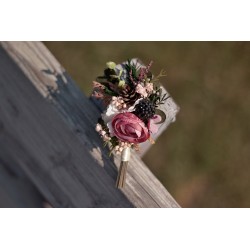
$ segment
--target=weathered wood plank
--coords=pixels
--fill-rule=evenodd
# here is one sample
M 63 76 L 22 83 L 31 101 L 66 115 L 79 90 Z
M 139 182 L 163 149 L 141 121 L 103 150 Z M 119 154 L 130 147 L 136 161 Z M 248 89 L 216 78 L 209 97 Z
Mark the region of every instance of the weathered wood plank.
M 74 157 L 79 158 L 79 155 L 91 155 L 95 166 L 98 169 L 105 171 L 106 179 L 110 178 L 112 183 L 115 182 L 119 160 L 118 158 L 110 159 L 107 153 L 102 147 L 101 141 L 94 129 L 95 124 L 100 114 L 100 112 L 80 91 L 69 76 L 53 56 L 42 43 L 34 42 L 27 43 L 15 42 L 5 42 L 1 44 L 30 81 L 28 84 L 33 84 L 40 94 L 41 99 L 46 98 L 48 106 L 53 107 L 54 116 L 57 118 L 58 113 L 64 122 L 61 126 L 70 130 L 71 137 L 77 138 L 77 153 L 73 157 L 72 152 L 67 159 L 67 152 L 64 152 L 64 148 L 59 146 L 63 153 L 59 156 L 70 165 Z M 128 170 L 127 185 L 123 191 L 125 195 L 132 204 L 137 207 L 179 207 L 177 203 L 141 160 L 138 155 L 133 154 L 131 162 Z M 54 160 L 54 166 L 47 167 L 49 172 L 54 173 L 53 180 L 57 182 L 66 182 L 68 186 L 73 185 L 68 181 L 75 178 L 82 182 L 85 181 L 92 187 L 90 180 L 81 179 L 83 176 L 74 176 L 81 171 L 80 163 L 75 167 L 77 171 L 69 174 L 62 166 L 61 168 L 55 167 L 59 162 Z M 122 203 L 122 199 L 118 192 L 113 185 L 112 194 L 116 193 L 115 198 Z M 46 194 L 45 190 L 43 193 L 53 205 L 58 205 L 52 197 Z M 78 195 L 82 190 L 75 187 L 74 194 Z M 66 136 L 59 134 L 67 145 L 68 143 Z M 83 165 L 93 165 L 88 157 L 89 163 L 83 161 Z M 54 142 L 54 151 L 58 145 Z M 100 173 L 95 177 L 102 178 Z M 76 202 L 75 206 L 83 205 Z M 41 179 L 39 183 L 37 186 L 42 185 Z M 48 128 L 52 127 L 47 122 Z M 51 159 L 45 163 L 49 164 Z M 51 133 L 52 138 L 56 137 Z M 40 122 L 44 122 L 39 117 Z M 61 196 L 58 191 L 57 195 Z M 53 171 L 49 170 L 53 167 Z M 70 195 L 69 191 L 66 195 Z
M 0 159 L 4 161 L 7 166 L 10 165 L 23 170 L 29 179 L 33 181 L 35 185 L 42 195 L 55 207 L 130 207 L 132 206 L 122 193 L 114 189 L 114 180 L 107 175 L 103 168 L 98 167 L 86 148 L 70 130 L 66 124 L 62 122 L 61 118 L 53 107 L 43 99 L 28 79 L 17 66 L 9 57 L 3 49 L 0 49 L 0 120 L 1 127 L 0 140 Z
M 0 207 L 10 208 L 16 208 L 16 207 L 20 208 L 35 207 L 44 207 L 44 199 L 34 186 L 26 176 L 18 174 L 14 171 L 14 172 L 9 168 L 4 167 L 3 163 L 1 161 L 0 166 Z

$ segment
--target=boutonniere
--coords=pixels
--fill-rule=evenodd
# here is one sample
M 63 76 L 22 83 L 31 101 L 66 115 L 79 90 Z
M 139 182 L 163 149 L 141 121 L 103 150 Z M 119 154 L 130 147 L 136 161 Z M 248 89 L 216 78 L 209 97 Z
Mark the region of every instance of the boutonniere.
M 157 133 L 159 125 L 164 122 L 166 118 L 165 114 L 159 107 L 170 97 L 163 93 L 162 89 L 159 83 L 159 79 L 167 74 L 162 70 L 158 76 L 154 77 L 150 71 L 152 61 L 146 67 L 138 63 L 133 63 L 130 59 L 124 63 L 117 65 L 113 62 L 106 63 L 103 76 L 97 77 L 96 81 L 93 81 L 93 96 L 102 100 L 106 109 L 102 114 L 96 126 L 96 130 L 100 135 L 104 142 L 104 146 L 109 146 L 111 153 L 121 154 L 121 162 L 116 183 L 116 187 L 120 188 L 124 187 L 127 168 L 130 157 L 131 150 L 140 151 L 140 144 L 148 140 L 151 143 L 155 143 L 150 135 Z

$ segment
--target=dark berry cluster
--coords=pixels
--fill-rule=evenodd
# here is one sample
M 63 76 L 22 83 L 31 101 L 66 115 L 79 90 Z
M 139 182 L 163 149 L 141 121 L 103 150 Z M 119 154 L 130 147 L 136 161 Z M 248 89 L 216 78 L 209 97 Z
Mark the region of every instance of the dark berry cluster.
M 135 109 L 134 114 L 136 115 L 142 120 L 146 123 L 147 123 L 148 119 L 152 118 L 155 114 L 155 106 L 150 100 L 146 99 L 142 99 L 135 107 Z

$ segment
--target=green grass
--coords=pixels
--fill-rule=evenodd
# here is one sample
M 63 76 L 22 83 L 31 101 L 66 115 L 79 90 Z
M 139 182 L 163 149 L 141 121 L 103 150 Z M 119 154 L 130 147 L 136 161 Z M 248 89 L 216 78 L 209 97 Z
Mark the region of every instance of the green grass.
M 168 76 L 161 81 L 181 108 L 175 123 L 170 126 L 144 158 L 145 162 L 176 199 L 184 207 L 250 207 L 250 88 L 250 42 L 245 42 L 45 42 L 47 46 L 62 64 L 86 94 L 90 94 L 92 81 L 98 75 L 102 74 L 106 61 L 122 62 L 128 58 L 138 57 L 147 64 L 152 58 L 154 62 L 151 70 L 157 74 L 162 68 L 166 69 Z

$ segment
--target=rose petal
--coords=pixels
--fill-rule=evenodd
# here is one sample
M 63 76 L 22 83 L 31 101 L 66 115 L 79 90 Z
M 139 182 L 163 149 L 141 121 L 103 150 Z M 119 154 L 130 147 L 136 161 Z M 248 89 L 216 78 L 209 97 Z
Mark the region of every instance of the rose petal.
M 154 134 L 158 132 L 158 126 L 156 125 L 152 122 L 150 125 L 149 129 L 152 134 Z M 150 122 L 151 122 L 151 121 L 150 120 Z
M 160 115 L 154 115 L 153 119 L 152 117 L 154 123 L 158 123 L 161 122 L 162 118 Z
M 137 137 L 141 137 L 141 131 L 140 126 L 132 126 L 135 124 L 130 124 L 132 125 L 128 125 L 126 130 L 130 135 L 131 133 L 133 137 L 133 134 L 136 134 Z
M 159 128 L 159 125 L 155 124 L 158 123 L 162 120 L 161 116 L 157 115 L 154 116 L 154 117 L 149 120 L 149 123 L 148 128 L 152 134 L 157 133 Z

